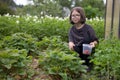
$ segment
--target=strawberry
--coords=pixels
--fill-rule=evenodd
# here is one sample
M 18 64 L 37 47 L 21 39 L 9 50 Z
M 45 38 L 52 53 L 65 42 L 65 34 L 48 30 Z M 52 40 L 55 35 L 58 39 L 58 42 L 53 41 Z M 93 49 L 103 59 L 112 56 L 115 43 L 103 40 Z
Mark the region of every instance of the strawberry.
M 86 54 L 90 54 L 89 50 L 84 50 L 84 52 L 82 53 Z

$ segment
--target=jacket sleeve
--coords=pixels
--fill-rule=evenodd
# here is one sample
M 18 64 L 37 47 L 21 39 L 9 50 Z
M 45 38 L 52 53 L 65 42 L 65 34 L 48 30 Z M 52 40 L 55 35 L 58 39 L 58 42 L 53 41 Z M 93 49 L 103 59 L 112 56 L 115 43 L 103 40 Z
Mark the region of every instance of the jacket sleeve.
M 69 31 L 68 38 L 69 36 L 69 42 L 73 42 L 72 30 L 72 27 Z
M 98 39 L 94 30 L 91 26 L 88 31 L 90 33 L 88 33 L 90 37 L 91 41 L 91 42 L 96 41 L 99 43 Z

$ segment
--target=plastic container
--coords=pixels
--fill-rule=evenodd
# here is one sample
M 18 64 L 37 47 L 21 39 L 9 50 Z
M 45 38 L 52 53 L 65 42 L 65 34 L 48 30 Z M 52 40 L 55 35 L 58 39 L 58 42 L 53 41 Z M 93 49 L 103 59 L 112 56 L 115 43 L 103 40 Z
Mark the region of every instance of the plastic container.
M 83 54 L 90 55 L 92 51 L 92 48 L 90 44 L 83 44 Z

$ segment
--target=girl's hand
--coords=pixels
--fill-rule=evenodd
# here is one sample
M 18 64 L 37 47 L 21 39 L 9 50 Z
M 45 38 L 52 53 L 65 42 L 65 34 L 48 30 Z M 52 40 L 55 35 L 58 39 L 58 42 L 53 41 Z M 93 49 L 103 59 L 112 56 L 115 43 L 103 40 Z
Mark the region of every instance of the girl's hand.
M 70 50 L 74 50 L 73 46 L 74 46 L 76 45 L 72 42 L 69 42 L 69 48 Z
M 93 49 L 95 47 L 95 43 L 93 42 L 90 43 L 90 44 Z
M 98 41 L 93 41 L 95 42 L 91 42 L 90 44 L 93 49 L 96 45 L 98 43 L 96 42 Z

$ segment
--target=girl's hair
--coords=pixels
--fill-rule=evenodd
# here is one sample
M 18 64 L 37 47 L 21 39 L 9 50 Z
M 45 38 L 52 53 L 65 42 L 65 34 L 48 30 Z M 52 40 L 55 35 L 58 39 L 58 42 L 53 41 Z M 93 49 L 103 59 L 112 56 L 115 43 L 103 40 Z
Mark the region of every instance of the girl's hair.
M 82 24 L 84 24 L 86 22 L 86 18 L 85 13 L 83 9 L 84 8 L 78 7 L 74 7 L 71 11 L 69 18 L 70 19 L 70 23 L 73 24 L 74 24 L 74 23 L 71 18 L 72 18 L 72 13 L 73 11 L 77 11 L 80 15 L 80 21 L 78 21 Z

